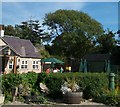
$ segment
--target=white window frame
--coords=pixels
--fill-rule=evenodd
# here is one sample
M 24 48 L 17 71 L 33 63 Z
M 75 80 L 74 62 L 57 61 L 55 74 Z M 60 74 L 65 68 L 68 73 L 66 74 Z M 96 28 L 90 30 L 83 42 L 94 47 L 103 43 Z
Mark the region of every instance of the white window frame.
M 38 69 L 38 64 L 39 66 L 38 61 L 32 61 L 32 68 L 34 69 Z
M 12 70 L 14 65 L 12 60 L 9 60 L 9 69 L 11 69 Z
M 22 60 L 21 63 L 21 69 L 27 69 L 28 67 L 28 61 L 24 60 Z

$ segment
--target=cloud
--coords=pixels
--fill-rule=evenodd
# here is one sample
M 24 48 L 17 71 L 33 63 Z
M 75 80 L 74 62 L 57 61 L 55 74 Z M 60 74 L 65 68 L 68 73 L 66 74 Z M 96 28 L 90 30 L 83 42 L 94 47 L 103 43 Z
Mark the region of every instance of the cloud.
M 27 9 L 23 6 L 25 5 L 21 5 L 23 4 L 18 2 L 10 3 L 12 2 L 6 2 L 8 3 L 3 3 L 3 4 L 2 8 L 3 6 L 2 12 L 3 16 L 2 14 L 2 22 L 4 23 L 8 23 L 8 21 L 10 25 L 12 23 L 17 24 L 21 22 L 24 21 L 29 18 L 31 18 L 29 17 L 33 15 L 32 14 L 30 10 L 31 9 Z
M 71 10 L 72 8 L 73 10 L 80 10 L 85 7 L 84 7 L 86 3 L 83 2 L 80 2 L 80 3 L 65 3 L 65 2 L 56 2 L 56 3 L 52 3 L 51 7 L 52 6 L 52 8 L 49 6 L 49 3 L 48 6 L 46 6 L 45 10 L 46 12 L 53 12 L 59 9 L 68 9 Z M 52 6 L 53 5 L 53 6 Z
M 79 10 L 83 8 L 84 8 L 84 7 L 86 3 L 81 2 L 79 3 L 71 3 L 57 2 L 51 3 L 50 1 L 49 3 L 43 2 L 3 2 L 3 12 L 2 10 L 3 16 L 3 22 L 4 24 L 9 22 L 10 23 L 20 23 L 21 21 L 25 21 L 31 18 L 33 19 L 37 19 L 42 21 L 42 20 L 46 13 L 53 12 L 59 9 L 70 9 Z
M 118 16 L 117 17 L 118 12 L 115 10 L 118 10 L 117 3 L 113 3 L 109 2 L 105 3 L 100 3 L 92 2 L 94 3 L 84 2 L 5 2 L 1 3 L 3 4 L 3 24 L 7 25 L 10 24 L 12 25 L 19 24 L 23 21 L 29 20 L 30 18 L 39 20 L 41 24 L 43 21 L 43 19 L 46 13 L 53 12 L 54 12 L 59 9 L 69 9 L 82 11 L 86 13 L 96 20 L 100 22 L 104 27 L 105 28 L 117 29 L 116 27 L 118 24 L 117 20 Z

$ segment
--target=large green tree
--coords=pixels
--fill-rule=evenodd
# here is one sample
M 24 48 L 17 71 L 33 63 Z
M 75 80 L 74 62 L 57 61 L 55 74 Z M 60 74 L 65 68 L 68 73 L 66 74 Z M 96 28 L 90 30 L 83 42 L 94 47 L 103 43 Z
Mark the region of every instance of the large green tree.
M 115 34 L 117 33 L 114 33 L 108 29 L 109 30 L 105 31 L 105 33 L 98 37 L 97 40 L 98 46 L 97 46 L 100 53 L 104 54 L 108 54 L 113 53 L 114 50 L 115 52 L 117 40 L 115 38 Z
M 73 57 L 74 58 L 79 59 L 85 55 L 85 54 L 89 53 L 93 49 L 95 45 L 96 37 L 102 34 L 103 33 L 103 29 L 101 24 L 99 22 L 92 18 L 87 14 L 79 11 L 71 10 L 57 10 L 57 11 L 53 13 L 49 13 L 45 15 L 43 26 L 44 25 L 48 27 L 48 29 L 52 35 L 52 37 L 55 39 L 52 41 L 51 52 L 55 54 L 65 56 L 69 58 Z

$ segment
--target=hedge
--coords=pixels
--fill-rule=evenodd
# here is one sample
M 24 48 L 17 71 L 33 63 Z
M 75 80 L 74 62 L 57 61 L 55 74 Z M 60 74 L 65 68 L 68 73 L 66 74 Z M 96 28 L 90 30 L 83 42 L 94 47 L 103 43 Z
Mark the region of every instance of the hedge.
M 62 97 L 62 94 L 60 90 L 61 86 L 65 80 L 67 78 L 71 79 L 71 78 L 75 77 L 77 83 L 81 88 L 83 92 L 84 98 L 86 99 L 90 99 L 90 98 L 94 100 L 95 101 L 100 102 L 102 101 L 99 99 L 106 99 L 110 98 L 108 94 L 105 93 L 108 91 L 108 85 L 109 81 L 108 80 L 108 75 L 105 73 L 78 73 L 80 72 L 72 73 L 49 73 L 51 74 L 41 73 L 39 74 L 32 72 L 29 73 L 23 74 L 7 74 L 3 75 L 2 80 L 2 85 L 6 99 L 9 100 L 11 100 L 12 97 L 11 96 L 12 87 L 17 86 L 20 84 L 24 84 L 23 85 L 30 88 L 28 91 L 26 88 L 26 91 L 35 92 L 38 94 L 41 94 L 40 90 L 39 85 L 40 82 L 45 83 L 47 87 L 48 87 L 50 91 L 49 93 L 49 97 L 54 98 L 58 98 L 58 99 Z M 105 100 L 101 102 L 103 102 L 104 104 L 105 102 Z M 116 98 L 119 99 L 119 98 L 120 97 Z M 113 99 L 113 96 L 112 97 Z
M 95 96 L 99 96 L 104 93 L 104 92 L 108 87 L 108 78 L 107 74 L 101 73 L 85 73 L 87 74 L 83 73 L 61 73 L 63 74 L 59 73 L 55 74 L 51 73 L 46 79 L 45 82 L 48 87 L 52 92 L 52 95 L 53 93 L 54 97 L 58 97 L 57 91 L 59 93 L 60 93 L 59 91 L 62 83 L 63 83 L 66 77 L 70 79 L 74 77 L 75 77 L 77 83 L 82 89 L 84 93 L 84 98 L 88 99 L 91 98 L 93 99 L 97 97 Z

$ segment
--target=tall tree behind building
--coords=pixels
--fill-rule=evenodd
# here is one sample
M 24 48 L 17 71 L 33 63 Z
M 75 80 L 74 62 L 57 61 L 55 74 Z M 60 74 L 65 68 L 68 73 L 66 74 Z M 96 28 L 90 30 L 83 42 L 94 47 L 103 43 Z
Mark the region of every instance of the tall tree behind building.
M 57 11 L 53 13 L 49 13 L 45 15 L 44 21 L 43 25 L 47 26 L 49 31 L 50 31 L 53 37 L 55 37 L 55 38 L 52 43 L 53 43 L 51 47 L 52 51 L 51 52 L 57 55 L 60 55 L 65 56 L 69 58 L 75 58 L 79 59 L 86 54 L 90 52 L 94 48 L 95 44 L 94 40 L 96 40 L 95 38 L 103 33 L 103 29 L 101 24 L 99 22 L 92 18 L 87 14 L 79 11 L 71 10 L 57 10 Z
M 113 52 L 115 49 L 117 42 L 116 38 L 115 40 L 115 34 L 117 34 L 113 32 L 108 29 L 104 34 L 100 35 L 97 39 L 97 43 L 98 45 L 97 46 L 100 53 L 104 54 L 113 53 Z
M 41 44 L 46 41 L 46 42 L 50 41 L 50 35 L 44 31 L 44 30 L 40 25 L 39 20 L 30 20 L 26 21 L 20 23 L 22 24 L 17 25 L 16 24 L 14 28 L 12 25 L 5 26 L 5 34 L 8 35 L 16 36 L 21 38 L 22 39 L 27 39 L 31 41 L 34 45 L 39 44 Z

